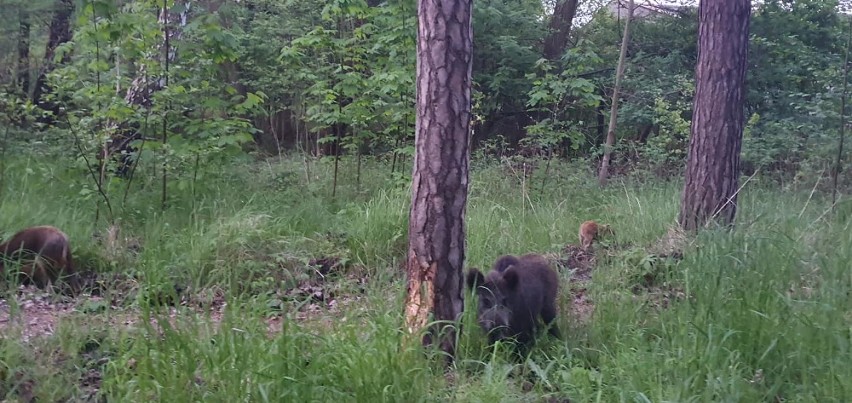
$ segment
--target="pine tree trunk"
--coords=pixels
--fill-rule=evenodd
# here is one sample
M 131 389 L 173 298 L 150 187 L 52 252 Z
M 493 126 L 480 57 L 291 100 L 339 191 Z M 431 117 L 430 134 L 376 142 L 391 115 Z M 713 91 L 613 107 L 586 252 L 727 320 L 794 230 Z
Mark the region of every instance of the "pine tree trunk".
M 465 230 L 464 217 L 466 208 L 468 184 L 472 51 L 471 0 L 420 0 L 418 7 L 419 26 L 418 31 L 416 79 L 417 91 L 417 107 L 415 149 L 409 231 L 409 249 L 407 265 L 408 281 L 405 317 L 408 330 L 416 333 L 432 321 L 455 321 L 460 318 L 463 308 L 463 278 L 462 269 L 465 256 Z M 455 330 L 438 325 L 428 332 L 422 341 L 428 346 L 437 335 L 440 339 L 440 348 L 452 357 L 455 351 Z
M 750 0 L 702 0 L 699 9 L 698 60 L 696 68 L 696 85 L 685 183 L 679 220 L 684 229 L 693 230 L 701 228 L 710 220 L 716 220 L 723 224 L 732 224 L 736 215 L 740 154 L 744 122 L 744 105 L 750 11 Z

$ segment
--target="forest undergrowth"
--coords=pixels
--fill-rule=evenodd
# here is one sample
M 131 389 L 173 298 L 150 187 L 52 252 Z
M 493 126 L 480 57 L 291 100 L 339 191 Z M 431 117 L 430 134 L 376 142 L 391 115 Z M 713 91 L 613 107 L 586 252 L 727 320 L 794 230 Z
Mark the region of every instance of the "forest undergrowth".
M 106 207 L 94 208 L 100 197 L 84 171 L 64 165 L 64 160 L 22 155 L 7 157 L 0 194 L 0 234 L 5 238 L 24 226 L 54 224 L 70 235 L 77 269 L 84 272 L 89 292 L 74 299 L 6 285 L 0 290 L 0 399 L 15 401 L 493 401 L 613 402 L 618 401 L 852 401 L 852 272 L 848 263 L 852 260 L 851 204 L 843 199 L 831 212 L 830 198 L 809 189 L 781 191 L 779 185 L 754 178 L 742 189 L 734 232 L 710 228 L 691 239 L 673 230 L 680 202 L 681 181 L 642 180 L 641 174 L 614 179 L 607 189 L 598 188 L 592 168 L 579 162 L 552 162 L 545 174 L 542 165 L 527 176 L 507 163 L 474 159 L 467 212 L 466 266 L 487 269 L 500 254 L 543 253 L 560 271 L 559 323 L 564 339 L 541 338 L 526 360 L 515 361 L 504 346 L 489 350 L 470 309 L 465 310 L 456 361 L 445 371 L 437 353 L 410 342 L 402 328 L 403 266 L 407 245 L 410 164 L 394 174 L 387 163 L 364 159 L 357 179 L 354 159 L 342 158 L 336 192 L 332 198 L 333 158 L 318 160 L 296 156 L 226 164 L 191 182 L 174 180 L 163 211 L 157 176 L 138 174 L 125 200 L 125 183 L 114 179 L 107 191 L 116 225 L 109 230 Z M 610 224 L 616 233 L 598 243 L 585 255 L 577 249 L 579 224 L 590 219 Z M 25 317 L 37 305 L 56 312 Z

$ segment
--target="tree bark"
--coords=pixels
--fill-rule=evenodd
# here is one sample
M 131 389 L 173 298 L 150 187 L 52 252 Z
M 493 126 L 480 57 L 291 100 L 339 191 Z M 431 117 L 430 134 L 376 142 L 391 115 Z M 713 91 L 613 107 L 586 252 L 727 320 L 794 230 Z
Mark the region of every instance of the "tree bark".
M 168 8 L 160 7 L 158 21 L 164 27 L 163 34 L 163 40 L 156 45 L 153 51 L 163 55 L 163 72 L 158 76 L 151 76 L 148 71 L 148 64 L 143 61 L 137 64 L 136 76 L 127 89 L 125 96 L 125 103 L 143 108 L 150 108 L 152 104 L 152 95 L 168 85 L 168 73 L 169 65 L 177 59 L 177 49 L 174 43 L 180 40 L 184 27 L 187 23 L 192 2 L 191 0 L 180 0 L 175 3 L 181 5 L 181 11 L 176 13 L 169 12 Z M 137 128 L 123 123 L 110 122 L 115 127 L 113 136 L 101 150 L 98 158 L 106 160 L 120 154 L 119 163 L 115 173 L 120 177 L 127 177 L 133 161 L 128 155 L 134 150 L 132 144 L 135 140 L 142 139 L 142 135 Z M 161 138 L 164 144 L 167 140 L 165 133 Z
M 748 30 L 750 15 L 750 0 L 702 0 L 699 9 L 698 60 L 696 68 L 696 85 L 685 183 L 679 220 L 685 230 L 697 230 L 713 219 L 725 225 L 732 224 L 736 215 L 740 153 L 744 122 L 744 104 L 748 43 Z
M 182 32 L 182 28 L 186 25 L 191 3 L 192 2 L 188 0 L 178 2 L 183 5 L 183 10 L 179 13 L 171 13 L 165 8 L 160 8 L 159 21 L 163 26 L 176 27 L 176 28 L 164 30 L 163 41 L 159 43 L 156 48 L 156 53 L 164 55 L 163 62 L 167 64 L 176 60 L 177 56 L 176 46 L 172 45 L 166 45 L 170 42 L 176 42 L 181 38 Z M 136 105 L 147 107 L 151 107 L 151 95 L 160 90 L 166 86 L 166 79 L 165 74 L 154 78 L 147 73 L 147 66 L 145 62 L 139 63 L 136 77 L 132 82 L 125 96 L 125 102 L 132 105 Z
M 544 47 L 544 56 L 549 60 L 555 60 L 560 59 L 567 47 L 570 32 L 577 9 L 579 0 L 561 0 L 556 3 L 553 14 L 548 24 L 551 33 L 545 38 Z
M 469 142 L 471 110 L 472 33 L 470 0 L 420 0 L 418 6 L 419 19 L 416 70 L 416 105 L 417 109 L 414 164 L 412 180 L 412 198 L 409 227 L 409 248 L 407 264 L 408 280 L 405 310 L 406 325 L 410 332 L 418 332 L 431 321 L 458 321 L 463 309 L 463 280 L 462 269 L 465 256 L 465 214 L 468 188 Z M 455 326 L 444 327 L 446 323 L 432 327 L 422 341 L 428 346 L 436 335 L 440 338 L 440 347 L 452 359 L 455 353 Z
M 630 27 L 634 11 L 634 1 L 630 0 L 628 6 L 628 14 L 625 23 L 619 58 L 616 73 L 614 86 L 611 103 L 611 109 L 606 141 L 604 145 L 604 152 L 599 173 L 599 185 L 602 187 L 606 186 L 608 179 L 608 170 L 613 146 L 615 142 L 615 133 L 617 121 L 618 102 L 620 94 L 620 89 L 626 62 L 626 54 L 630 36 Z
M 34 104 L 39 105 L 42 109 L 52 111 L 55 118 L 59 113 L 59 105 L 55 102 L 44 102 L 42 98 L 44 94 L 50 91 L 46 82 L 47 74 L 51 72 L 55 66 L 54 61 L 56 53 L 56 49 L 61 45 L 71 40 L 72 36 L 70 25 L 70 21 L 75 8 L 73 0 L 57 0 L 56 7 L 49 26 L 48 41 L 46 45 L 43 63 L 35 82 L 33 95 L 32 99 Z M 66 53 L 62 58 L 61 63 L 67 63 L 70 59 L 70 55 Z

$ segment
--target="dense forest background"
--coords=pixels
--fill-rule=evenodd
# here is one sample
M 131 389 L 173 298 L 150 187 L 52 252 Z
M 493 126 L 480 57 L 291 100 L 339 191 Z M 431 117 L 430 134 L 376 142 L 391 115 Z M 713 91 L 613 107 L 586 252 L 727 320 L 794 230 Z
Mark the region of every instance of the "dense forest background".
M 504 343 L 492 349 L 477 323 L 475 294 L 466 288 L 452 297 L 464 297 L 454 362 L 447 367 L 438 350 L 413 342 L 403 325 L 410 247 L 413 172 L 418 8 L 416 0 L 0 0 L 0 240 L 32 225 L 53 225 L 65 232 L 85 291 L 75 297 L 18 284 L 12 269 L 0 276 L 0 401 L 533 401 L 537 402 L 642 401 L 852 401 L 852 275 L 852 206 L 848 168 L 848 77 L 852 2 L 832 0 L 702 0 L 740 21 L 750 18 L 741 161 L 725 149 L 701 160 L 702 175 L 684 181 L 690 136 L 739 144 L 738 109 L 713 122 L 691 128 L 699 37 L 698 1 L 637 1 L 625 41 L 629 0 L 473 0 L 472 108 L 469 159 L 462 129 L 431 138 L 435 150 L 459 152 L 418 166 L 434 176 L 453 169 L 458 178 L 452 214 L 436 202 L 422 216 L 452 224 L 453 271 L 488 270 L 501 254 L 541 253 L 558 273 L 557 322 L 563 338 L 542 338 L 519 360 Z M 589 219 L 611 228 L 586 249 L 578 238 L 578 227 Z M 699 231 L 679 225 L 679 211 L 713 213 Z M 701 187 L 716 190 L 700 208 L 685 202 Z M 720 88 L 739 88 L 739 79 L 699 81 Z M 457 84 L 451 91 L 464 111 L 466 88 Z M 607 160 L 609 183 L 595 178 Z M 718 40 L 704 33 L 702 46 L 716 47 Z M 436 192 L 419 201 L 446 200 Z M 727 163 L 740 168 L 718 176 Z M 708 133 L 727 123 L 726 133 Z
M 141 151 L 139 163 L 164 164 L 177 181 L 196 175 L 214 159 L 246 152 L 277 155 L 295 149 L 313 155 L 368 156 L 391 162 L 391 169 L 408 173 L 404 164 L 413 151 L 416 11 L 414 1 L 177 1 L 163 14 L 160 1 L 4 1 L 0 41 L 2 101 L 0 112 L 7 128 L 5 150 L 17 142 L 45 141 L 39 148 L 59 148 L 82 164 L 97 166 L 96 156 Z M 583 159 L 594 170 L 602 152 L 626 7 L 612 2 L 482 0 L 474 10 L 474 147 L 476 155 Z M 842 74 L 850 28 L 837 0 L 755 2 L 751 21 L 746 111 L 748 121 L 743 141 L 742 171 L 794 185 L 811 186 L 832 174 L 838 161 L 841 103 L 846 93 Z M 642 177 L 679 175 L 684 164 L 691 115 L 698 11 L 694 4 L 639 2 L 627 53 L 612 172 Z M 124 158 L 126 171 L 136 158 Z

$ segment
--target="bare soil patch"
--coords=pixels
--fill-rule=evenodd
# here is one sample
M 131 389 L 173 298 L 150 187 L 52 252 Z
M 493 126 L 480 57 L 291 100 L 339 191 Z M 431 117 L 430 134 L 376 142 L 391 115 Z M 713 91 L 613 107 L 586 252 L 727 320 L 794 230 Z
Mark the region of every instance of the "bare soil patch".
M 35 338 L 54 334 L 60 321 L 74 315 L 108 318 L 109 325 L 130 328 L 140 327 L 142 318 L 141 313 L 127 302 L 142 291 L 139 282 L 131 276 L 116 274 L 104 274 L 84 273 L 83 280 L 88 292 L 75 298 L 60 295 L 31 286 L 21 286 L 15 290 L 13 302 L 0 297 L 0 335 L 19 334 L 23 342 L 27 342 Z M 272 306 L 266 319 L 268 336 L 272 337 L 281 331 L 283 322 L 287 317 L 303 322 L 325 321 L 330 325 L 342 308 L 351 306 L 362 300 L 368 278 L 362 273 L 355 272 L 345 273 L 339 258 L 330 257 L 312 260 L 309 265 L 314 267 L 313 274 L 290 288 L 277 290 L 270 296 Z M 158 320 L 167 320 L 171 326 L 179 326 L 179 317 L 187 315 L 197 315 L 217 326 L 222 322 L 227 305 L 225 293 L 219 290 L 202 290 L 194 292 L 176 284 L 174 292 L 157 292 L 148 290 L 146 298 L 166 307 L 156 319 L 152 317 L 150 325 L 159 330 Z
M 588 288 L 597 260 L 594 249 L 584 250 L 579 245 L 567 244 L 559 254 L 553 254 L 547 257 L 555 263 L 558 270 L 569 275 L 568 289 L 572 299 L 571 308 L 571 317 L 576 319 L 581 323 L 585 323 L 590 320 L 594 309 L 594 303 L 588 295 Z
M 75 311 L 75 302 L 69 298 L 56 296 L 32 286 L 21 286 L 18 290 L 17 300 L 11 304 L 6 299 L 0 299 L 0 334 L 9 334 L 9 329 L 18 328 L 22 329 L 21 336 L 25 342 L 34 337 L 53 334 L 59 318 L 66 316 Z

